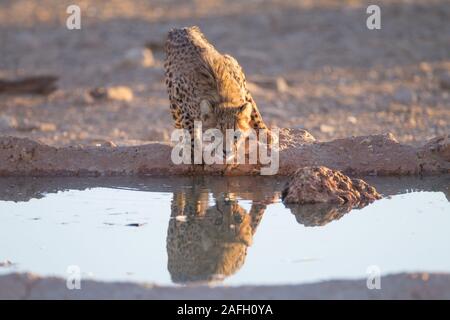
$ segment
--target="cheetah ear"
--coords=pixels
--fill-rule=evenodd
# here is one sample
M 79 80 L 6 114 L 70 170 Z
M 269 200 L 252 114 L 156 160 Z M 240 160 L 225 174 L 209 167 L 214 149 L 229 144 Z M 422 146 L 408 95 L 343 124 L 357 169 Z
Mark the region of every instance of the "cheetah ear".
M 207 100 L 202 100 L 200 103 L 200 107 L 201 119 L 206 119 L 210 117 L 212 113 L 212 107 L 211 103 Z
M 253 112 L 253 107 L 251 103 L 247 102 L 241 106 L 239 110 L 239 114 L 242 116 L 250 118 L 251 116 L 252 110 Z

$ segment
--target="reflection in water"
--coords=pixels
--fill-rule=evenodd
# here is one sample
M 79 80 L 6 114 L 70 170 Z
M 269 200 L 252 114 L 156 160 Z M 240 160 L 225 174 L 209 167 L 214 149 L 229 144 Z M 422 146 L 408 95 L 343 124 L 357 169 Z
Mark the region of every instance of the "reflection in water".
M 263 216 L 267 205 L 278 200 L 280 194 L 275 192 L 271 194 L 251 193 L 252 206 L 248 212 L 238 203 L 238 199 L 242 199 L 242 194 L 207 189 L 204 185 L 194 184 L 183 190 L 174 192 L 171 205 L 171 217 L 168 228 L 167 239 L 168 268 L 172 281 L 176 283 L 207 282 L 221 280 L 237 272 L 244 264 L 247 253 L 247 249 L 252 243 L 252 239 Z M 298 222 L 306 226 L 320 226 L 340 218 L 352 210 L 352 206 L 321 204 L 316 205 L 292 205 L 288 207 L 295 216 Z M 213 201 L 209 201 L 210 190 L 213 197 Z
M 147 218 L 148 202 L 151 206 L 151 218 L 161 215 L 165 224 L 169 215 L 167 202 L 161 203 L 161 194 L 166 199 L 172 197 L 168 230 L 156 221 L 135 233 L 145 239 L 152 237 L 152 248 L 158 252 L 158 261 L 162 261 L 166 251 L 168 256 L 168 270 L 174 283 L 207 282 L 223 279 L 236 273 L 245 262 L 248 249 L 259 226 L 268 205 L 278 201 L 285 182 L 284 178 L 268 177 L 179 177 L 173 178 L 121 177 L 97 178 L 6 178 L 0 179 L 0 211 L 14 213 L 1 215 L 1 223 L 4 246 L 9 248 L 12 261 L 25 261 L 20 268 L 32 266 L 30 270 L 38 270 L 42 264 L 54 272 L 65 271 L 66 263 L 74 263 L 72 254 L 68 257 L 61 253 L 60 242 L 54 247 L 54 239 L 79 244 L 79 224 L 68 224 L 64 226 L 64 238 L 59 233 L 59 225 L 55 228 L 54 221 L 60 222 L 76 213 L 77 219 L 93 219 L 99 223 L 105 222 L 102 214 L 90 214 L 104 210 L 112 220 L 108 206 L 122 208 L 113 211 L 132 211 L 128 206 L 139 212 L 145 206 L 141 218 Z M 261 243 L 253 248 L 258 262 L 253 264 L 262 274 L 259 279 L 265 279 L 268 271 L 265 248 L 275 247 L 284 258 L 296 258 L 300 251 L 296 249 L 290 253 L 277 249 L 286 244 L 279 238 L 271 239 L 274 224 L 294 239 L 299 239 L 307 244 L 308 232 L 301 228 L 288 229 L 295 219 L 278 204 L 271 213 L 279 211 L 279 215 L 264 218 L 270 221 L 270 228 L 260 229 Z M 415 191 L 439 191 L 449 195 L 450 175 L 438 177 L 429 177 L 425 179 L 409 178 L 369 178 L 371 183 L 385 196 Z M 323 226 L 344 216 L 351 208 L 325 205 L 297 205 L 288 207 L 299 223 L 305 226 Z M 136 237 L 130 238 L 118 228 L 109 227 L 102 229 L 103 235 L 115 235 L 103 243 L 99 240 L 96 227 L 93 234 L 86 233 L 85 249 L 81 243 L 79 252 L 85 253 L 92 249 L 93 242 L 100 248 L 109 247 L 111 257 L 115 262 L 119 253 L 111 244 L 116 236 L 120 237 L 116 247 L 124 246 L 126 253 L 130 247 L 136 248 L 136 259 L 142 259 L 140 244 L 147 241 L 132 242 Z M 31 218 L 44 211 L 49 211 L 39 222 L 39 233 L 34 237 L 54 250 L 53 255 L 63 262 L 64 268 L 56 269 L 41 261 L 40 252 L 21 235 L 36 232 L 35 221 L 31 224 Z M 412 223 L 410 230 L 417 229 L 414 218 L 399 222 L 399 216 L 392 232 L 402 231 L 401 226 L 406 222 Z M 418 245 L 429 245 L 424 240 L 444 237 L 445 230 L 431 236 L 424 237 Z M 85 263 L 99 264 L 98 274 L 103 273 L 103 259 L 90 259 Z M 69 190 L 87 190 L 73 198 L 62 191 Z M 158 195 L 149 200 L 139 192 L 135 194 L 129 190 L 142 191 Z M 26 262 L 26 255 L 20 256 L 25 252 L 32 257 L 38 251 L 38 259 Z M 122 226 L 129 223 L 122 215 L 115 216 Z M 105 207 L 105 199 L 114 199 L 123 189 L 124 193 Z M 284 265 L 295 279 L 298 270 Z M 146 278 L 150 273 L 153 277 L 153 272 L 143 270 L 141 279 L 154 280 Z M 15 230 L 10 224 L 18 221 L 16 229 L 25 231 L 9 233 L 10 229 Z M 312 244 L 306 247 L 312 252 L 322 250 Z M 384 210 L 395 207 L 395 200 L 392 204 L 385 202 Z M 401 252 L 407 251 L 411 246 L 409 238 Z M 166 266 L 157 265 L 162 271 L 167 276 Z M 392 224 L 385 219 L 383 227 L 389 228 Z M 371 237 L 366 239 L 365 245 L 373 245 Z M 347 244 L 347 240 L 337 237 L 337 242 Z M 88 214 L 78 216 L 79 210 L 85 210 Z M 357 226 L 365 229 L 363 218 Z M 146 228 L 151 226 L 155 228 L 147 235 Z M 354 248 L 350 250 L 354 256 L 360 252 Z M 140 267 L 129 261 L 131 269 Z M 433 231 L 443 224 L 428 229 Z M 30 200 L 34 198 L 45 198 L 38 201 Z M 77 208 L 69 204 L 78 203 Z M 160 248 L 161 240 L 166 242 Z M 122 240 L 130 241 L 124 245 Z M 12 204 L 11 200 L 21 203 Z M 83 261 L 83 255 L 77 261 Z M 444 242 L 438 240 L 437 245 Z M 267 278 L 275 279 L 275 275 Z M 2 247 L 3 255 L 6 249 Z
M 322 226 L 326 225 L 332 221 L 339 219 L 349 212 L 354 209 L 361 209 L 371 203 L 369 202 L 360 202 L 357 207 L 347 204 L 340 205 L 336 204 L 321 203 L 315 204 L 306 204 L 302 205 L 296 204 L 286 204 L 285 206 L 290 209 L 291 213 L 295 215 L 297 222 L 307 227 Z
M 319 226 L 323 226 L 334 220 L 338 220 L 339 219 L 352 210 L 352 206 L 340 206 L 329 204 L 317 204 L 295 205 L 286 205 L 286 207 L 290 209 L 291 213 L 295 215 L 297 222 L 307 227 Z
M 222 279 L 233 274 L 240 269 L 245 260 L 248 246 L 252 245 L 252 239 L 264 213 L 268 201 L 253 201 L 249 213 L 238 204 L 238 194 L 224 192 L 226 193 L 213 194 L 213 204 L 209 205 L 209 195 L 208 190 L 194 185 L 192 189 L 178 192 L 173 195 L 167 238 L 168 268 L 173 282 L 177 283 L 200 282 L 207 282 Z
M 281 184 L 276 187 L 268 183 L 268 187 L 261 187 L 266 184 L 253 184 L 249 181 L 241 180 L 237 183 L 233 183 L 233 179 L 220 183 L 196 178 L 173 191 L 171 207 L 171 216 L 168 227 L 166 247 L 168 258 L 168 268 L 172 281 L 176 283 L 183 283 L 219 281 L 234 274 L 241 268 L 245 261 L 248 247 L 252 245 L 252 239 L 264 214 L 267 205 L 279 201 Z M 297 222 L 307 227 L 322 226 L 339 219 L 355 208 L 349 205 L 323 204 L 297 205 L 292 204 L 286 206 L 296 218 Z M 239 204 L 240 200 L 251 200 L 251 206 L 249 212 Z M 359 203 L 358 208 L 362 208 L 370 203 Z

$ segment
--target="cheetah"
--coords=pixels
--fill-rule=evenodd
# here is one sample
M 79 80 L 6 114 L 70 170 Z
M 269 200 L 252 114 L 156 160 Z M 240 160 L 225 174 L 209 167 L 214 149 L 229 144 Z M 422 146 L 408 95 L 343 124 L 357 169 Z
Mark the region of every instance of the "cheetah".
M 252 245 L 254 235 L 266 209 L 266 204 L 253 202 L 249 213 L 238 204 L 239 195 L 230 192 L 222 193 L 213 193 L 214 205 L 209 202 L 209 189 L 204 185 L 193 184 L 192 187 L 174 193 L 171 206 L 171 217 L 168 228 L 167 239 L 168 270 L 171 276 L 172 281 L 176 283 L 193 283 L 218 281 L 237 272 L 244 264 L 247 253 L 247 248 Z M 185 217 L 185 220 L 177 220 L 181 216 Z
M 232 56 L 219 53 L 209 42 L 197 26 L 173 29 L 169 32 L 165 46 L 166 58 L 164 63 L 165 73 L 165 81 L 170 102 L 170 109 L 176 128 L 189 130 L 192 142 L 194 138 L 194 121 L 202 121 L 202 129 L 217 128 L 225 135 L 225 129 L 233 129 L 241 134 L 235 138 L 235 147 L 246 140 L 250 129 L 263 130 L 268 134 L 268 139 L 270 143 L 270 132 L 263 120 L 256 104 L 247 88 L 245 76 L 241 67 Z

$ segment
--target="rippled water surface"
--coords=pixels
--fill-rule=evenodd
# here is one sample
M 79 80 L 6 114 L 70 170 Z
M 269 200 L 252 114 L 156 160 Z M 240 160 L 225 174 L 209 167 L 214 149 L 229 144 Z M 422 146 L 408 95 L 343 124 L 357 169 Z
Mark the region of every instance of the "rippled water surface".
M 110 281 L 143 281 L 161 284 L 177 284 L 211 281 L 233 285 L 242 284 L 278 284 L 303 283 L 336 278 L 365 278 L 368 268 L 380 270 L 382 274 L 419 271 L 450 272 L 450 176 L 438 178 L 373 178 L 367 179 L 386 197 L 363 208 L 348 211 L 333 207 L 307 206 L 286 208 L 279 198 L 285 180 L 270 178 L 189 178 L 166 179 L 144 178 L 110 178 L 0 179 L 0 274 L 15 271 L 29 271 L 43 275 L 54 275 L 66 277 L 69 266 L 76 266 L 81 270 L 83 278 Z

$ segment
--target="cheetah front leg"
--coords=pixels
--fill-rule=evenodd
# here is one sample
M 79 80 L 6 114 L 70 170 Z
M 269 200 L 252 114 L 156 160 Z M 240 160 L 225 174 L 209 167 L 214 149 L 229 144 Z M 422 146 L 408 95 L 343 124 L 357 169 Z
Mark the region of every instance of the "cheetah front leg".
M 181 112 L 181 108 L 176 104 L 172 102 L 170 106 L 170 110 L 174 121 L 174 126 L 176 129 L 180 129 L 183 128 L 182 123 Z
M 198 141 L 199 138 L 195 131 L 194 121 L 191 117 L 187 116 L 183 116 L 181 122 L 182 128 L 188 130 L 190 135 L 191 155 L 191 163 L 195 172 L 198 168 L 202 168 L 199 170 L 203 171 L 204 167 L 203 159 L 202 154 L 201 141 Z M 197 153 L 197 158 L 196 156 Z
M 252 99 L 251 102 L 253 107 L 251 115 L 251 125 L 258 135 L 259 135 L 259 130 L 261 130 L 268 133 L 268 143 L 270 143 L 270 131 L 264 122 L 260 113 L 256 105 Z
M 190 160 L 195 172 L 197 167 L 199 166 L 195 164 L 195 142 L 194 125 L 192 121 L 188 118 L 182 115 L 181 108 L 174 103 L 171 103 L 171 111 L 174 122 L 175 129 L 186 129 L 189 131 L 190 141 L 191 158 Z M 201 167 L 202 172 L 204 167 L 202 162 Z

